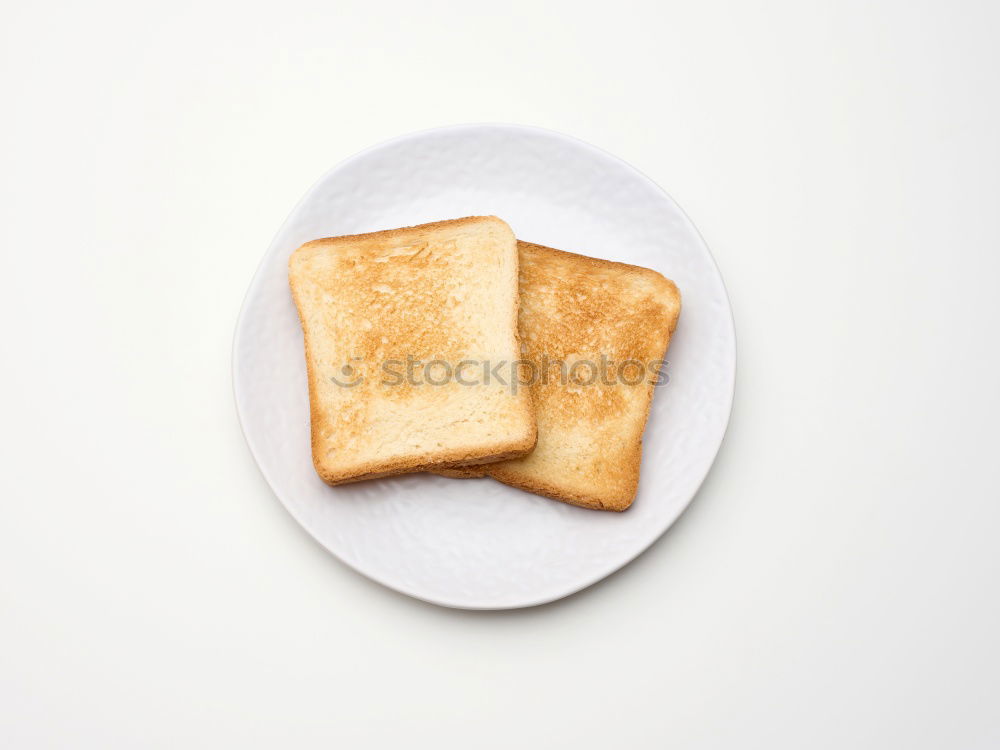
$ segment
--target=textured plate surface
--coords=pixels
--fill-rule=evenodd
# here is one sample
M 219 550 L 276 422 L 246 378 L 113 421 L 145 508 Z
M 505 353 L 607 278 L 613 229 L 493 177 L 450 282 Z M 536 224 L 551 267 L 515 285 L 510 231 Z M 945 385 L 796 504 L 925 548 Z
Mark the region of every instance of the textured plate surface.
M 275 237 L 253 279 L 237 325 L 234 346 L 234 387 L 238 413 L 251 451 L 275 494 L 302 526 L 339 559 L 382 584 L 429 602 L 464 608 L 515 608 L 545 603 L 576 592 L 624 566 L 657 539 L 688 505 L 707 473 L 721 443 L 730 413 L 735 379 L 735 334 L 728 297 L 715 263 L 693 225 L 667 194 L 628 164 L 583 142 L 550 131 L 511 125 L 471 125 L 439 129 L 405 136 L 360 153 L 331 170 L 310 189 Z M 590 511 L 528 494 L 487 479 L 453 480 L 422 473 L 331 488 L 320 482 L 311 465 L 308 408 L 302 335 L 287 285 L 287 258 L 300 244 L 316 238 L 406 226 L 441 219 L 493 213 L 508 221 L 519 238 L 562 249 L 656 269 L 675 281 L 683 294 L 683 311 L 668 354 L 669 383 L 657 389 L 646 433 L 639 493 L 631 509 L 621 514 Z

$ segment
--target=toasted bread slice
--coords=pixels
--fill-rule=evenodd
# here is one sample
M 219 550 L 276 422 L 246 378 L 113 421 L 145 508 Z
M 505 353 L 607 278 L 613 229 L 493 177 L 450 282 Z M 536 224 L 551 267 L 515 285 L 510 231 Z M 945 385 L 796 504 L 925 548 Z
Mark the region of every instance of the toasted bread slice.
M 558 500 L 590 508 L 619 511 L 628 509 L 637 491 L 642 437 L 661 364 L 680 313 L 680 294 L 672 281 L 649 269 L 578 255 L 519 241 L 521 302 L 519 322 L 523 356 L 535 365 L 532 384 L 538 427 L 538 443 L 528 456 L 483 466 L 449 470 L 448 476 L 480 476 L 483 472 L 505 483 Z
M 394 230 L 311 241 L 294 252 L 289 261 L 290 284 L 304 333 L 310 403 L 313 459 L 317 473 L 326 483 L 335 484 L 431 468 L 498 460 L 525 454 L 535 444 L 536 426 L 529 393 L 492 381 L 443 377 L 461 361 L 517 360 L 518 255 L 515 237 L 507 224 L 495 217 L 471 217 Z

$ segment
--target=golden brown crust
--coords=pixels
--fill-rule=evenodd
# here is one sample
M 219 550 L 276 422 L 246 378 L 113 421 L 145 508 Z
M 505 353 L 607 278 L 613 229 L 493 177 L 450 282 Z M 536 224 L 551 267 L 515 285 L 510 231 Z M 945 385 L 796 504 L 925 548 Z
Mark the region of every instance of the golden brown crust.
M 483 468 L 474 466 L 458 466 L 451 468 L 444 468 L 436 467 L 428 472 L 431 473 L 451 478 L 467 479 L 472 478 L 483 478 L 488 476 L 488 472 Z
M 443 303 L 426 288 L 414 288 L 421 280 L 409 283 L 410 276 L 436 280 L 454 270 L 454 255 L 438 241 L 442 235 L 446 245 L 450 233 L 492 225 L 500 235 L 509 235 L 513 251 L 513 235 L 501 219 L 490 217 L 470 217 L 372 233 L 334 237 L 305 243 L 289 258 L 289 277 L 293 297 L 304 332 L 311 417 L 311 440 L 314 465 L 320 478 L 332 485 L 409 472 L 506 459 L 527 454 L 534 445 L 537 432 L 529 398 L 525 393 L 501 404 L 509 423 L 499 436 L 493 432 L 462 444 L 443 445 L 447 438 L 432 438 L 402 455 L 363 454 L 348 462 L 330 460 L 331 451 L 338 446 L 364 440 L 372 428 L 371 418 L 363 418 L 371 401 L 391 402 L 397 411 L 413 401 L 426 406 L 408 385 L 391 391 L 383 389 L 372 398 L 373 389 L 342 405 L 363 415 L 357 418 L 337 412 L 333 415 L 320 390 L 325 381 L 317 369 L 318 347 L 330 349 L 329 339 L 345 332 L 351 337 L 352 352 L 360 353 L 362 359 L 384 355 L 386 346 L 401 352 L 463 357 L 463 344 L 447 326 L 432 325 L 419 314 Z M 313 318 L 342 314 L 326 310 L 319 301 L 323 296 L 311 287 L 309 299 L 304 299 L 303 287 L 322 277 L 322 294 L 343 293 L 348 306 L 368 307 L 363 325 L 331 325 L 324 319 L 324 327 L 313 323 Z M 513 263 L 506 348 L 515 354 L 520 350 L 516 325 L 519 300 L 516 287 L 518 254 L 514 250 L 508 259 Z M 409 302 L 369 304 L 367 287 L 380 287 L 378 280 L 400 257 L 409 265 L 385 280 L 386 300 L 406 292 Z M 424 243 L 413 253 L 384 254 L 408 240 Z M 319 257 L 330 266 L 321 273 L 307 265 Z M 454 408 L 440 390 L 426 395 Z M 342 281 L 344 268 L 354 274 L 355 282 Z M 383 316 L 372 325 L 370 316 Z M 368 272 L 358 269 L 367 262 Z
M 453 229 L 465 225 L 470 225 L 485 221 L 494 221 L 507 226 L 503 220 L 494 215 L 482 215 L 443 220 L 428 223 L 378 231 L 348 235 L 341 235 L 325 238 L 320 238 L 306 242 L 291 255 L 289 259 L 290 267 L 295 256 L 302 249 L 320 244 L 333 243 L 347 243 L 358 240 L 387 240 L 408 235 L 415 230 L 425 232 L 445 228 Z
M 529 452 L 533 446 L 533 441 L 524 441 L 515 448 L 496 454 L 471 458 L 469 452 L 455 452 L 433 463 L 422 464 L 414 461 L 388 461 L 374 464 L 377 468 L 367 471 L 361 468 L 361 473 L 353 473 L 349 476 L 327 472 L 324 467 L 314 465 L 318 474 L 323 481 L 332 486 L 409 473 L 428 472 L 460 478 L 484 477 L 486 473 L 476 471 L 470 461 L 485 462 L 503 461 L 522 456 Z

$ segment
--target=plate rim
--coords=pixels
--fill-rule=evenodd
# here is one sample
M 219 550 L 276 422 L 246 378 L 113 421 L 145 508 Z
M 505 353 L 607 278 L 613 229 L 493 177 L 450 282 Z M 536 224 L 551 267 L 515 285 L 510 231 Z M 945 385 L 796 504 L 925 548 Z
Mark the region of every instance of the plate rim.
M 620 157 L 588 142 L 565 133 L 540 126 L 500 122 L 474 122 L 424 128 L 378 142 L 341 160 L 323 172 L 306 190 L 292 208 L 273 236 L 255 268 L 243 298 L 233 331 L 231 358 L 233 399 L 239 425 L 253 460 L 273 495 L 307 535 L 348 569 L 393 591 L 430 604 L 455 609 L 479 611 L 497 611 L 537 607 L 568 597 L 589 588 L 630 564 L 661 539 L 691 505 L 714 466 L 729 429 L 735 397 L 736 376 L 738 368 L 738 346 L 734 312 L 728 290 L 716 260 L 703 236 L 684 210 L 665 189 L 638 168 Z M 428 135 L 478 129 L 492 129 L 528 132 L 561 139 L 615 161 L 659 191 L 675 208 L 709 260 L 726 302 L 728 326 L 732 343 L 731 355 L 733 364 L 727 385 L 724 423 L 720 438 L 704 471 L 689 496 L 653 535 L 633 552 L 600 573 L 555 594 L 546 594 L 514 604 L 473 604 L 425 595 L 408 589 L 406 585 L 385 580 L 382 576 L 361 569 L 345 559 L 316 536 L 275 488 L 274 483 L 258 457 L 258 453 L 244 423 L 239 382 L 238 343 L 251 296 L 262 281 L 261 272 L 288 224 L 315 189 L 332 175 L 349 164 L 379 150 L 407 141 L 419 139 Z

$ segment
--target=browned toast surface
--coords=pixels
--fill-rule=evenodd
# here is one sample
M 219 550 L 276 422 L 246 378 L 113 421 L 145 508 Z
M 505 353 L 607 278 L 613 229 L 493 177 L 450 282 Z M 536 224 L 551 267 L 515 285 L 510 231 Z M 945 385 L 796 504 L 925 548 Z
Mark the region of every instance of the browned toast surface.
M 332 484 L 431 468 L 521 456 L 535 444 L 535 422 L 529 394 L 492 383 L 461 384 L 442 375 L 462 360 L 517 359 L 518 253 L 511 228 L 495 217 L 471 217 L 394 230 L 310 241 L 294 252 L 289 260 L 289 280 L 304 332 L 310 403 L 313 460 L 320 477 Z
M 680 312 L 680 294 L 672 281 L 649 269 L 592 258 L 519 241 L 521 302 L 519 320 L 523 354 L 536 368 L 532 387 L 538 427 L 538 443 L 529 455 L 472 469 L 514 486 L 566 502 L 592 508 L 619 511 L 628 508 L 637 492 L 642 437 L 654 391 L 654 384 Z

